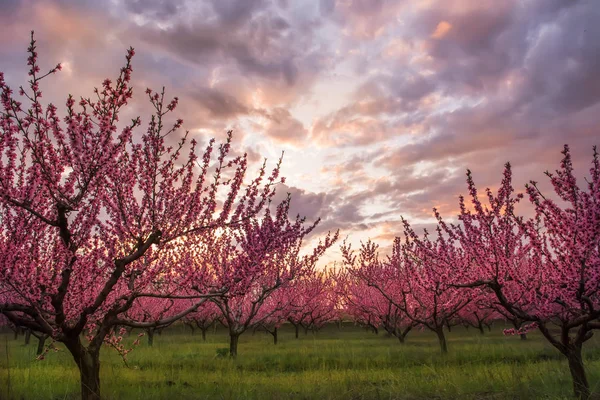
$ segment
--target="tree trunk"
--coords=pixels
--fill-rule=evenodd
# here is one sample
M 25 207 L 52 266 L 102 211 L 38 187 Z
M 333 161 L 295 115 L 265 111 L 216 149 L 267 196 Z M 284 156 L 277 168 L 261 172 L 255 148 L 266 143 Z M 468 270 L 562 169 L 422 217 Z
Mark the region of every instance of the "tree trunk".
M 99 355 L 86 352 L 82 357 L 82 361 L 79 366 L 80 370 L 82 396 L 82 400 L 100 400 L 100 394 L 99 371 L 100 366 Z
M 238 343 L 239 339 L 239 334 L 235 334 L 230 332 L 230 356 L 234 358 L 238 357 L 237 356 Z
M 100 400 L 100 384 L 99 373 L 100 367 L 99 350 L 92 351 L 82 346 L 78 336 L 74 340 L 64 343 L 71 353 L 80 371 L 81 395 L 81 400 Z
M 520 330 L 521 324 L 515 320 L 513 320 L 511 321 L 514 327 L 518 332 L 519 328 Z M 521 340 L 527 340 L 527 336 L 524 332 L 523 334 L 520 334 L 520 336 Z
M 147 337 L 148 342 L 148 346 L 152 347 L 153 346 L 154 334 L 154 329 L 148 329 L 147 332 L 148 339 Z
M 38 337 L 38 343 L 36 355 L 41 355 L 44 349 L 45 343 L 47 336 L 48 335 L 42 334 Z
M 278 341 L 278 331 L 277 327 L 275 327 L 273 333 L 272 332 L 273 337 L 274 345 L 277 345 Z
M 484 335 L 485 333 L 484 328 L 482 323 L 480 323 L 478 324 L 478 328 L 479 330 L 481 335 Z
M 28 328 L 25 332 L 25 345 L 29 345 L 30 343 L 31 334 L 31 330 L 29 329 Z
M 398 336 L 400 343 L 404 344 L 406 339 L 406 337 L 411 330 L 412 330 L 412 326 L 407 326 L 404 331 L 400 330 L 399 331 L 397 336 Z
M 201 328 L 202 335 L 202 339 L 204 343 L 206 340 L 206 333 L 208 329 L 209 328 Z
M 14 331 L 14 340 L 17 340 L 18 339 L 19 329 L 20 328 L 16 328 Z
M 586 400 L 590 398 L 590 392 L 589 385 L 584 367 L 581 349 L 581 345 L 570 348 L 566 355 L 568 360 L 569 367 L 573 382 L 574 395 L 577 399 Z
M 439 341 L 440 347 L 442 354 L 446 354 L 448 353 L 447 344 L 443 328 L 443 326 L 441 326 L 436 329 L 436 333 Z
M 487 323 L 488 332 L 491 332 L 492 330 L 492 323 L 488 324 Z
M 450 331 L 451 333 L 452 328 L 449 322 L 450 321 L 446 321 L 446 325 L 449 333 Z
M 299 337 L 299 326 L 296 324 L 294 324 L 295 330 L 295 338 L 298 339 Z

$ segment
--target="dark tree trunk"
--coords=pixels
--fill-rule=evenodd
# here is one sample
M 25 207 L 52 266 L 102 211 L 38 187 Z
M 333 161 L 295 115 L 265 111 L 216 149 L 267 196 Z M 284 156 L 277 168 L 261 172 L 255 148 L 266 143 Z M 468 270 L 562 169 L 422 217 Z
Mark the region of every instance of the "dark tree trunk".
M 478 324 L 478 328 L 479 330 L 481 335 L 484 335 L 485 333 L 484 328 L 482 323 L 480 323 Z
M 299 337 L 299 326 L 296 324 L 294 324 L 295 332 L 295 338 L 298 339 Z
M 447 344 L 443 328 L 443 326 L 441 326 L 436 329 L 436 332 L 440 346 L 440 347 L 442 354 L 446 354 L 448 353 Z
M 492 323 L 486 325 L 488 329 L 488 332 L 491 332 L 492 330 Z
M 450 331 L 451 333 L 452 328 L 449 322 L 449 321 L 446 320 L 446 325 L 449 333 Z
M 19 332 L 19 328 L 17 328 L 19 327 L 15 328 L 14 333 L 14 340 L 17 340 L 18 338 Z
M 398 336 L 400 343 L 405 343 L 406 337 L 411 330 L 412 330 L 412 326 L 407 326 L 404 331 L 399 331 L 397 336 Z
M 186 322 L 186 326 L 188 326 L 191 330 L 191 335 L 194 336 L 195 330 L 194 326 L 192 325 L 194 324 L 187 324 Z
M 202 335 L 202 339 L 204 343 L 206 340 L 206 333 L 208 329 L 208 327 L 206 328 L 201 328 Z
M 81 400 L 100 400 L 100 385 L 99 372 L 100 368 L 99 349 L 91 351 L 82 346 L 78 336 L 71 341 L 64 343 L 71 353 L 80 371 L 81 393 Z
M 83 356 L 79 367 L 80 369 L 82 400 L 100 400 L 100 393 L 99 370 L 100 368 L 99 355 L 86 352 Z
M 568 360 L 569 367 L 573 382 L 574 395 L 578 399 L 586 400 L 590 398 L 590 390 L 583 362 L 581 345 L 571 346 L 566 355 Z
M 517 331 L 520 329 L 521 325 L 517 320 L 513 320 L 511 321 L 514 327 Z M 523 340 L 527 340 L 527 336 L 525 333 L 521 333 L 523 334 L 520 334 L 520 339 Z
M 277 345 L 278 341 L 278 329 L 279 328 L 275 327 L 272 333 L 273 337 L 274 346 L 275 345 Z
M 152 347 L 153 346 L 154 336 L 155 331 L 152 328 L 147 330 L 147 334 L 148 338 L 147 337 L 148 345 L 148 346 Z
M 31 334 L 31 330 L 29 329 L 28 328 L 25 332 L 25 345 L 29 345 L 30 343 Z
M 46 339 L 48 336 L 44 334 L 41 334 L 38 338 L 38 343 L 36 355 L 41 355 L 44 349 Z
M 239 340 L 239 334 L 235 334 L 230 332 L 230 356 L 234 358 L 237 357 L 238 342 Z

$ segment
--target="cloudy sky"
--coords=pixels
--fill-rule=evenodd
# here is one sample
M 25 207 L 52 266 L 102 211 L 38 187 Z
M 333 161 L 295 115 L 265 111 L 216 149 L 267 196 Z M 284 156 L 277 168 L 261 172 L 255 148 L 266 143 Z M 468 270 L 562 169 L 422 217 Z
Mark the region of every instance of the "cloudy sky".
M 200 141 L 223 136 L 226 129 L 234 129 L 236 149 L 248 152 L 255 163 L 266 157 L 273 163 L 284 150 L 283 172 L 289 186 L 280 190 L 292 192 L 294 212 L 323 220 L 320 231 L 338 228 L 354 242 L 371 237 L 385 246 L 401 232 L 400 215 L 420 226 L 429 226 L 434 205 L 449 217 L 457 212 L 457 195 L 466 192 L 464 172 L 471 167 L 479 187 L 498 187 L 505 161 L 513 164 L 516 187 L 521 188 L 529 179 L 544 181 L 543 171 L 557 168 L 563 144 L 569 143 L 582 176 L 591 163 L 592 145 L 600 143 L 600 3 L 596 0 L 93 0 L 22 1 L 0 0 L 0 68 L 13 88 L 25 82 L 26 49 L 30 30 L 36 30 L 41 64 L 49 68 L 61 61 L 65 69 L 42 86 L 48 99 L 63 104 L 67 94 L 89 97 L 106 77 L 116 78 L 129 45 L 135 48 L 133 84 L 140 96 L 146 87 L 167 88 L 167 94 L 181 99 L 176 115 L 184 119 L 184 126 Z M 135 103 L 131 111 L 144 117 L 149 115 L 146 105 Z

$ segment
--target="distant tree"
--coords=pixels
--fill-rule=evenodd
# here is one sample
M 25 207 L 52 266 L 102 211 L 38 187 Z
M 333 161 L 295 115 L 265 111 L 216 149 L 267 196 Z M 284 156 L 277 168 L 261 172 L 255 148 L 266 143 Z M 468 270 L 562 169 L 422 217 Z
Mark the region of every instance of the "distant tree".
M 306 333 L 309 330 L 317 331 L 323 327 L 326 323 L 332 321 L 338 317 L 338 297 L 333 287 L 334 283 L 333 277 L 330 271 L 325 270 L 323 271 L 316 271 L 303 277 L 292 286 L 287 292 L 290 299 L 290 305 L 287 320 L 294 326 L 296 339 L 298 336 L 298 331 L 299 327 L 303 327 Z
M 436 333 L 442 354 L 447 353 L 447 343 L 443 327 L 462 310 L 471 300 L 466 290 L 460 290 L 450 284 L 449 273 L 459 255 L 454 247 L 448 245 L 440 233 L 436 241 L 431 241 L 426 231 L 423 238 L 418 238 L 406 220 L 404 220 L 404 241 L 398 236 L 395 240 L 391 255 L 383 267 L 377 256 L 377 246 L 370 242 L 362 246 L 359 253 L 358 264 L 363 271 L 361 275 L 367 280 L 369 286 L 376 288 L 383 296 L 400 310 L 407 319 Z M 357 265 L 356 257 L 352 252 L 350 246 L 343 246 L 342 251 L 346 265 Z
M 196 327 L 201 330 L 202 340 L 206 342 L 206 334 L 209 328 L 213 326 L 220 321 L 221 315 L 220 311 L 214 303 L 210 302 L 206 302 L 195 311 L 190 313 L 183 317 L 182 322 L 191 329 L 193 335 Z
M 213 240 L 202 247 L 203 256 L 196 259 L 199 268 L 209 268 L 214 271 L 207 287 L 201 287 L 202 282 L 197 283 L 201 292 L 215 288 L 227 287 L 228 291 L 209 298 L 220 310 L 223 316 L 222 321 L 228 328 L 230 337 L 230 356 L 237 357 L 239 336 L 251 327 L 258 326 L 280 310 L 289 306 L 285 296 L 277 297 L 281 302 L 273 303 L 271 297 L 314 269 L 316 262 L 337 239 L 338 233 L 327 235 L 312 251 L 305 255 L 299 255 L 305 237 L 317 226 L 319 220 L 305 228 L 303 218 L 289 219 L 288 214 L 291 198 L 289 197 L 278 205 L 273 216 L 267 207 L 262 217 L 248 218 L 233 227 L 223 229 L 213 236 Z M 253 273 L 241 273 L 249 270 Z
M 486 326 L 489 331 L 494 320 L 500 319 L 502 315 L 498 313 L 492 305 L 495 299 L 490 299 L 491 295 L 493 296 L 493 293 L 482 291 L 474 292 L 472 300 L 466 307 L 461 310 L 455 318 L 457 322 L 462 322 L 464 326 L 468 327 L 469 326 L 476 328 L 483 336 Z
M 398 338 L 400 343 L 404 343 L 409 332 L 419 324 L 408 317 L 404 310 L 407 299 L 405 294 L 408 289 L 407 280 L 400 279 L 398 266 L 390 264 L 390 260 L 380 262 L 378 254 L 378 245 L 370 240 L 361 245 L 357 257 L 346 242 L 341 246 L 348 275 L 344 292 L 347 311 L 360 324 L 369 326 L 376 331 L 376 327 L 381 327 L 389 334 Z

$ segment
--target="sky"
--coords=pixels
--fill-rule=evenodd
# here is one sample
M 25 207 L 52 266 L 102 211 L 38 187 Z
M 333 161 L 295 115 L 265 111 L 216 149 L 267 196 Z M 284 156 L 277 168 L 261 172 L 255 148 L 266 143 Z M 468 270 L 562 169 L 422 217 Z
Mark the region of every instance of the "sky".
M 395 236 L 402 235 L 401 215 L 418 228 L 433 227 L 432 208 L 437 207 L 448 219 L 458 213 L 458 194 L 466 194 L 465 171 L 470 167 L 479 188 L 499 186 L 505 162 L 512 162 L 515 186 L 520 192 L 529 180 L 539 181 L 549 193 L 544 171 L 558 168 L 564 143 L 570 145 L 579 176 L 583 177 L 591 164 L 592 146 L 600 143 L 600 2 L 594 0 L 109 0 L 0 0 L 0 69 L 13 88 L 25 83 L 29 32 L 35 29 L 42 72 L 61 61 L 64 70 L 41 85 L 46 100 L 63 105 L 68 93 L 88 98 L 107 76 L 115 80 L 124 61 L 127 48 L 134 47 L 133 74 L 134 98 L 143 99 L 146 86 L 158 90 L 165 85 L 167 95 L 180 98 L 176 115 L 196 140 L 222 139 L 229 128 L 234 130 L 234 149 L 248 153 L 255 166 L 266 156 L 272 167 L 284 150 L 282 170 L 287 184 L 279 189 L 279 197 L 292 193 L 292 213 L 323 219 L 316 233 L 337 229 L 354 244 L 372 238 L 386 250 Z M 148 103 L 134 102 L 130 112 L 148 122 Z M 328 253 L 327 263 L 340 256 L 337 247 Z

